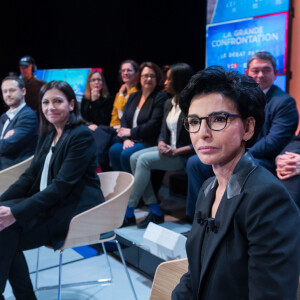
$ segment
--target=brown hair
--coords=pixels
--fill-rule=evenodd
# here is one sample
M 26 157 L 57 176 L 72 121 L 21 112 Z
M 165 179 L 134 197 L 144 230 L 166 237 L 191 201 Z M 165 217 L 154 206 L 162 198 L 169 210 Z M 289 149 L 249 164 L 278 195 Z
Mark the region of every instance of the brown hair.
M 102 80 L 102 88 L 100 91 L 100 95 L 105 98 L 109 95 L 108 87 L 107 86 L 104 76 L 100 71 L 95 69 L 96 70 L 92 70 L 88 75 L 86 85 L 85 94 L 85 98 L 89 100 L 91 100 L 91 92 L 90 83 L 89 81 L 91 78 L 95 73 L 99 73 Z

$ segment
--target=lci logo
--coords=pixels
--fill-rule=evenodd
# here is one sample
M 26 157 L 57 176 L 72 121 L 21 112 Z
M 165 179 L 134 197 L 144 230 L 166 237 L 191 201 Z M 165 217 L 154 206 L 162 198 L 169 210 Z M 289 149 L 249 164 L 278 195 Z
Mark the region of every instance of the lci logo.
M 227 64 L 227 68 L 230 69 L 238 69 L 238 63 L 230 63 L 232 64 Z

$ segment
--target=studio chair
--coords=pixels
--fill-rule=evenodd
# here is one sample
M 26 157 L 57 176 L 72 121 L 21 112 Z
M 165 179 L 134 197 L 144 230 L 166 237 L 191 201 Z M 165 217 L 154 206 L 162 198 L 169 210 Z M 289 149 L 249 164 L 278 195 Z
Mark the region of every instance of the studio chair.
M 186 258 L 185 259 L 181 259 L 164 262 L 159 265 L 156 270 L 153 282 L 150 296 L 150 300 L 170 300 L 172 292 L 176 286 L 179 282 L 182 275 L 188 271 L 188 262 Z
M 33 159 L 33 156 L 32 156 L 21 162 L 10 167 L 0 171 L 0 195 L 6 190 L 8 189 L 10 185 L 16 181 L 25 171 L 30 165 Z
M 61 288 L 75 286 L 83 285 L 108 283 L 112 282 L 112 275 L 111 268 L 104 243 L 108 241 L 115 241 L 130 285 L 135 299 L 138 300 L 123 256 L 121 247 L 116 239 L 116 235 L 113 231 L 121 226 L 123 222 L 131 190 L 133 185 L 134 179 L 133 175 L 129 173 L 112 171 L 113 172 L 105 172 L 98 174 L 100 179 L 102 192 L 105 198 L 105 202 L 82 213 L 77 215 L 71 220 L 66 238 L 64 244 L 60 249 L 59 266 L 59 280 L 57 286 L 38 287 L 39 249 L 38 250 L 36 270 L 35 290 L 41 290 L 58 288 L 58 300 L 61 300 Z M 62 276 L 63 252 L 65 249 L 95 244 L 102 243 L 102 247 L 107 263 L 110 276 L 109 278 L 86 282 L 63 284 L 61 282 Z

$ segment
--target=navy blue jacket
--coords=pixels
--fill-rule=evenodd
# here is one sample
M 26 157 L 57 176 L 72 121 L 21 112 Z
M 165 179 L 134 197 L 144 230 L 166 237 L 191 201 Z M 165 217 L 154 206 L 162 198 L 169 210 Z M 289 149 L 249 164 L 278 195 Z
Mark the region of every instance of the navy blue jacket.
M 295 100 L 288 94 L 282 91 L 279 87 L 272 85 L 266 95 L 265 122 L 254 146 L 249 149 L 250 153 L 257 159 L 258 159 L 260 164 L 266 167 L 270 170 L 275 170 L 275 159 L 276 157 L 288 143 L 294 135 L 298 125 L 298 120 L 299 118 Z
M 29 106 L 25 105 L 18 113 L 9 124 L 5 130 L 4 135 L 9 131 L 13 129 L 15 133 L 10 137 L 6 139 L 0 139 L 0 170 L 7 168 L 24 160 L 33 155 L 36 147 L 38 136 L 38 121 L 37 117 L 35 113 Z M 6 113 L 0 116 L 0 134 L 1 134 L 5 121 L 6 117 Z

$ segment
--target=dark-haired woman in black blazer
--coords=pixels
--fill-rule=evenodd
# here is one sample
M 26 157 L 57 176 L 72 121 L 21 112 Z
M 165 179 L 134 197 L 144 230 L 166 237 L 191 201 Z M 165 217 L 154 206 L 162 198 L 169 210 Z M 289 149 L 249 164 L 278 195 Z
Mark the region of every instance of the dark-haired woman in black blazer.
M 251 147 L 260 131 L 264 120 L 265 97 L 261 89 L 252 78 L 231 71 L 227 72 L 222 67 L 210 67 L 193 76 L 190 82 L 181 94 L 180 107 L 187 115 L 185 126 L 189 132 L 195 151 L 202 163 L 212 165 L 215 176 L 204 182 L 198 197 L 195 217 L 186 244 L 189 267 L 188 272 L 182 276 L 181 281 L 172 293 L 172 300 L 210 300 L 214 299 L 239 300 L 287 300 L 296 300 L 300 266 L 300 216 L 298 208 L 278 179 L 261 166 L 257 165 L 251 154 L 246 151 L 246 147 Z
M 167 99 L 167 95 L 160 91 L 163 83 L 163 75 L 161 70 L 155 63 L 149 62 L 145 62 L 140 65 L 138 72 L 139 84 L 138 82 L 137 88 L 141 91 L 131 94 L 126 104 L 123 115 L 121 119 L 121 127 L 118 131 L 118 135 L 114 137 L 114 143 L 109 150 L 109 159 L 113 170 L 131 172 L 129 157 L 135 152 L 145 148 L 156 144 L 159 134 L 162 121 L 164 104 Z
M 36 299 L 31 283 L 25 258 L 22 251 L 45 245 L 49 245 L 57 249 L 63 244 L 71 220 L 73 216 L 99 204 L 104 201 L 98 177 L 96 173 L 96 146 L 92 132 L 87 128 L 80 116 L 74 90 L 64 81 L 52 81 L 42 86 L 41 93 L 40 129 L 41 133 L 37 148 L 31 165 L 10 188 L 1 195 L 0 202 L 0 299 L 4 299 L 3 294 L 7 278 L 10 282 L 16 299 Z

